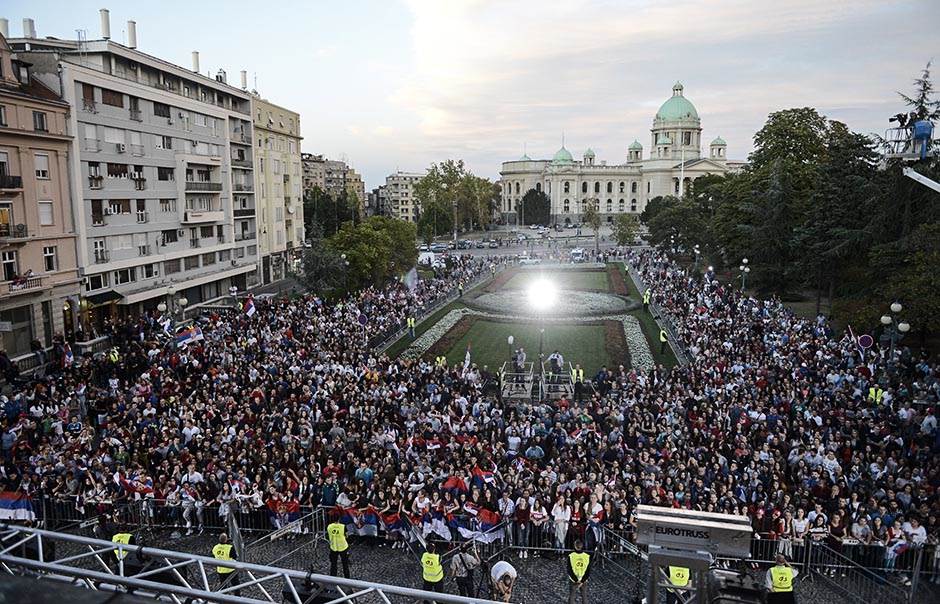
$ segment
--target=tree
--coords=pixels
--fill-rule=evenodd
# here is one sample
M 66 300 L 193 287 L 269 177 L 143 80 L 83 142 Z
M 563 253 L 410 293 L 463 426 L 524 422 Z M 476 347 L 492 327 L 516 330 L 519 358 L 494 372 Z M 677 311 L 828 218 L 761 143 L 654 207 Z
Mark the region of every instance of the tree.
M 344 190 L 336 197 L 332 196 L 316 186 L 304 192 L 304 212 L 305 222 L 308 226 L 314 223 L 319 224 L 324 237 L 331 237 L 345 221 L 359 221 L 358 207 L 359 203 L 355 193 Z
M 525 194 L 517 207 L 517 211 L 520 224 L 548 225 L 550 221 L 550 201 L 548 197 L 544 192 L 533 189 L 529 189 Z
M 636 216 L 628 214 L 619 214 L 614 222 L 613 234 L 616 241 L 619 246 L 631 245 L 635 242 L 637 233 L 639 229 L 639 223 Z
M 322 230 L 317 222 L 309 223 L 306 229 L 309 245 L 304 251 L 302 258 L 302 270 L 294 276 L 304 285 L 306 289 L 325 297 L 330 297 L 339 291 L 343 283 L 343 275 L 345 268 L 340 257 L 325 245 L 322 235 Z
M 672 196 L 657 196 L 649 200 L 640 216 L 640 220 L 644 225 L 648 225 L 651 220 L 662 210 L 678 201 L 676 197 Z
M 928 62 L 922 71 L 920 77 L 914 79 L 915 91 L 913 97 L 900 92 L 898 94 L 910 109 L 910 121 L 925 120 L 935 122 L 940 120 L 940 100 L 933 99 L 933 86 L 930 71 L 932 62 Z
M 417 259 L 417 252 L 415 248 L 416 229 L 414 224 L 392 218 L 376 216 L 357 224 L 350 221 L 343 224 L 339 231 L 328 240 L 328 247 L 337 257 L 344 253 L 349 264 L 345 269 L 344 280 L 348 292 L 369 285 L 381 286 L 391 278 L 404 273 L 414 266 Z
M 453 228 L 453 215 L 451 210 L 442 207 L 438 202 L 432 202 L 421 209 L 417 224 L 417 231 L 423 242 L 430 244 L 436 236 L 451 232 Z
M 582 222 L 593 230 L 595 238 L 595 252 L 599 251 L 599 233 L 602 223 L 601 215 L 598 209 L 599 200 L 595 198 L 584 200 L 584 208 L 582 212 Z

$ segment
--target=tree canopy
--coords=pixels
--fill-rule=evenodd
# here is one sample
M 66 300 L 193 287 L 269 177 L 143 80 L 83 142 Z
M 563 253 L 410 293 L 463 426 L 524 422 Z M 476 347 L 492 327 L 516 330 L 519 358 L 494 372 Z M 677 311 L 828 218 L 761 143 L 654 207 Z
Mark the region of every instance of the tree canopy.
M 463 160 L 447 160 L 439 164 L 432 164 L 424 177 L 414 185 L 414 199 L 420 206 L 421 216 L 430 215 L 420 230 L 423 238 L 427 239 L 428 231 L 439 236 L 454 228 L 455 215 L 458 226 L 465 230 L 484 228 L 491 223 L 494 210 L 498 207 L 499 191 L 498 187 L 487 179 L 475 176 L 466 169 Z M 449 216 L 446 229 L 441 225 L 444 213 Z
M 539 191 L 535 189 L 529 189 L 525 194 L 517 207 L 517 211 L 520 224 L 537 225 L 548 225 L 550 221 L 550 201 L 547 195 L 543 191 Z

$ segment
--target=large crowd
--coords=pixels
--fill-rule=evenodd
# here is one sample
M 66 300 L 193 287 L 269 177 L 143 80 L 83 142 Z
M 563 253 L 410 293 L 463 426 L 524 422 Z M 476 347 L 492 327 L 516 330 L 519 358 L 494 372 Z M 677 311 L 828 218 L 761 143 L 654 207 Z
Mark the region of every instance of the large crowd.
M 938 570 L 940 439 L 935 411 L 940 395 L 940 366 L 904 350 L 892 359 L 884 350 L 861 356 L 856 340 L 834 334 L 825 320 L 799 319 L 778 300 L 757 300 L 720 281 L 711 273 L 696 277 L 658 252 L 647 250 L 620 253 L 642 276 L 657 307 L 668 315 L 692 361 L 688 365 L 639 373 L 628 368 L 597 373 L 582 397 L 549 403 L 509 401 L 485 386 L 500 378 L 481 367 L 395 359 L 375 352 L 370 343 L 396 332 L 454 290 L 495 270 L 493 258 L 455 257 L 432 278 L 368 289 L 333 304 L 312 295 L 254 302 L 252 314 L 239 309 L 209 315 L 200 322 L 203 339 L 178 347 L 154 315 L 113 328 L 114 352 L 81 359 L 58 355 L 42 379 L 17 381 L 2 402 L 0 488 L 66 503 L 91 517 L 128 501 L 146 501 L 191 532 L 202 528 L 207 513 L 256 513 L 278 526 L 305 508 L 339 509 L 359 534 L 382 534 L 399 545 L 413 527 L 428 537 L 459 540 L 504 525 L 515 544 L 567 548 L 578 538 L 595 547 L 609 530 L 631 540 L 638 503 L 747 515 L 757 535 L 773 543 L 774 551 L 797 557 L 802 537 L 824 541 L 835 549 L 858 542 L 852 554 L 868 564 L 890 564 L 907 550 L 927 544 L 927 567 Z

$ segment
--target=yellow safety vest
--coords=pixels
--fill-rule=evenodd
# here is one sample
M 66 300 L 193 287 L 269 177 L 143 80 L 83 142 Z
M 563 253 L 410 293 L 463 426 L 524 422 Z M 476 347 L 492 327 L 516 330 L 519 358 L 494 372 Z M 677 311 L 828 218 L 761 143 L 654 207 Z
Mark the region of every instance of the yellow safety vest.
M 584 374 L 583 369 L 572 369 L 571 373 L 571 377 L 573 382 L 583 382 Z
M 777 565 L 771 568 L 770 570 L 772 582 L 772 592 L 793 592 L 793 574 L 792 569 L 786 566 Z
M 413 328 L 415 325 L 415 320 L 413 317 L 409 317 L 407 320 L 407 325 L 409 328 Z
M 688 585 L 690 572 L 688 568 L 676 566 L 669 566 L 669 578 L 671 583 L 675 586 L 680 587 L 684 587 Z
M 112 536 L 112 542 L 116 543 L 120 543 L 125 545 L 129 544 L 132 534 L 128 533 L 118 533 Z M 113 552 L 117 560 L 121 560 L 126 556 L 128 552 L 115 548 Z
M 659 336 L 660 342 L 666 343 L 668 340 L 667 334 L 665 330 L 660 330 L 660 332 Z
M 218 544 L 213 547 L 212 552 L 213 557 L 220 560 L 232 560 L 231 553 L 233 547 L 232 544 Z M 216 566 L 217 573 L 222 574 L 228 574 L 234 572 L 234 568 L 222 566 Z
M 644 292 L 643 299 L 643 303 L 645 304 L 649 304 L 651 297 L 651 291 L 652 290 L 648 289 Z
M 590 554 L 583 552 L 573 552 L 569 554 L 569 562 L 573 573 L 579 583 L 581 582 L 587 571 L 590 561 Z
M 441 367 L 445 366 L 446 362 L 446 357 L 442 355 L 436 357 L 436 366 Z
M 109 357 L 110 359 L 113 363 L 117 363 L 119 360 L 119 354 L 117 350 L 115 349 L 111 349 L 109 353 Z
M 870 387 L 869 392 L 868 399 L 875 402 L 876 404 L 880 404 L 883 398 L 884 394 L 884 390 L 879 387 Z
M 440 556 L 426 551 L 421 558 L 421 562 L 423 570 L 423 579 L 428 582 L 435 583 L 442 581 L 444 576 L 443 568 L 440 562 Z
M 339 522 L 335 522 L 328 525 L 327 530 L 330 549 L 335 552 L 341 552 L 348 549 L 348 545 L 345 534 L 345 525 Z

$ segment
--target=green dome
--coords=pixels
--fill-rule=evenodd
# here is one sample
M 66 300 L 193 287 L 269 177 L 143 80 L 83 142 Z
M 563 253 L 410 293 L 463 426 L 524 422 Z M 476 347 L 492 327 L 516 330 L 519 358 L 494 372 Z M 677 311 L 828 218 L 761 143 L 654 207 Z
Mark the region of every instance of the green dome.
M 664 133 L 659 135 L 658 142 L 657 144 L 663 144 L 667 145 L 672 144 L 672 140 L 668 135 Z
M 657 120 L 672 121 L 676 121 L 686 119 L 699 119 L 696 109 L 683 95 L 683 87 L 681 83 L 677 82 L 673 88 L 673 96 L 663 103 L 655 117 Z
M 574 163 L 573 157 L 569 151 L 563 146 L 557 151 L 552 160 L 552 163 L 559 164 Z
M 589 157 L 594 158 L 595 156 L 595 152 L 590 148 L 588 148 L 584 153 L 584 157 Z
M 635 138 L 634 142 L 629 145 L 628 149 L 631 150 L 642 150 L 642 146 Z
M 719 136 L 714 139 L 710 144 L 712 145 L 710 146 L 727 146 L 727 143 Z

